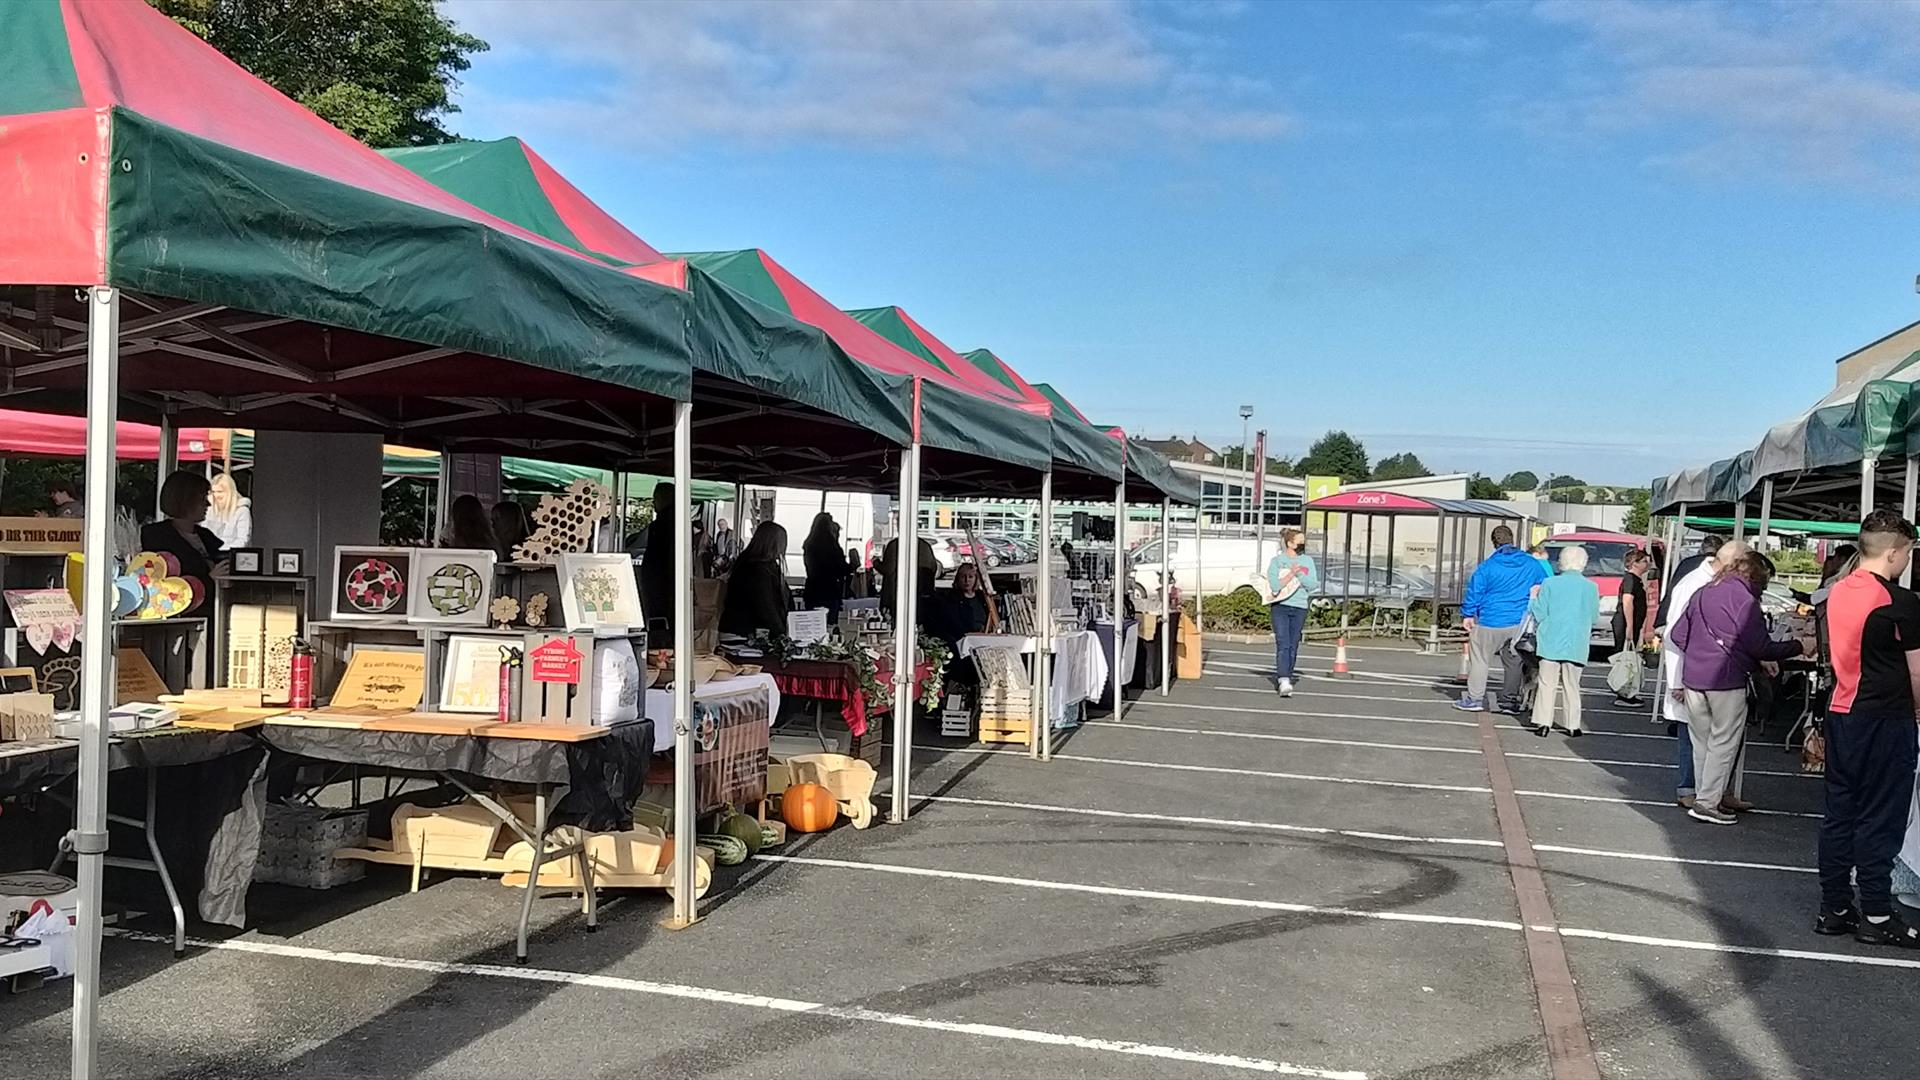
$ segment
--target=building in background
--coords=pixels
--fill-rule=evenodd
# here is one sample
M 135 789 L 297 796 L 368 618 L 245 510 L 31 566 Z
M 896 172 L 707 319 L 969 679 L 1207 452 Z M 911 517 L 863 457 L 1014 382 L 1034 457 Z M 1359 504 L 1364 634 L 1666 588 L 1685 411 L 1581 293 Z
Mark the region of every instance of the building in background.
M 1189 440 L 1175 438 L 1164 440 L 1140 439 L 1141 444 L 1159 453 L 1171 463 L 1186 463 L 1202 465 L 1216 465 L 1221 463 L 1221 455 L 1195 437 Z
M 1835 383 L 1836 389 L 1851 382 L 1868 378 L 1878 369 L 1888 367 L 1920 351 L 1920 321 L 1917 321 L 1840 357 L 1836 360 Z

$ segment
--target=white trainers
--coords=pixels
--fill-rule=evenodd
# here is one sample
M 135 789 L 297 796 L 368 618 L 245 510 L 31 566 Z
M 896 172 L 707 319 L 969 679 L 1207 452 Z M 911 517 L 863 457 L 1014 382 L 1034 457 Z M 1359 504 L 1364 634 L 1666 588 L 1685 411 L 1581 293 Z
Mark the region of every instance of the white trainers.
M 1278 693 L 1283 697 L 1290 697 L 1294 689 L 1292 679 L 1282 678 L 1279 682 Z

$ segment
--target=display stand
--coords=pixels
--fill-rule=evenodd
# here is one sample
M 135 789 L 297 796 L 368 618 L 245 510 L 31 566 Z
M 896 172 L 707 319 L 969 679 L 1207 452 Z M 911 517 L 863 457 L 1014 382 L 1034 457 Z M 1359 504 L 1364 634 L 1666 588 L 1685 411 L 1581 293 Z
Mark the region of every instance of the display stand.
M 228 669 L 228 644 L 232 608 L 238 603 L 292 607 L 296 613 L 296 637 L 304 637 L 312 616 L 311 597 L 313 575 L 248 574 L 240 575 L 215 575 L 217 598 L 211 624 L 212 634 L 210 668 L 216 685 L 226 686 L 231 675 Z

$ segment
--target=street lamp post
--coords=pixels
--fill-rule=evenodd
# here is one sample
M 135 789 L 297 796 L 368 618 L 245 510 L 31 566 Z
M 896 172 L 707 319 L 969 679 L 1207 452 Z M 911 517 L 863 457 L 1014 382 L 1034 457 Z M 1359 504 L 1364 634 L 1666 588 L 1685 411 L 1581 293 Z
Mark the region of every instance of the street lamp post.
M 1243 423 L 1242 462 L 1246 477 L 1245 493 L 1247 501 L 1244 505 L 1250 510 L 1252 505 L 1252 471 L 1250 455 L 1249 430 L 1249 421 L 1254 412 L 1253 406 L 1249 404 L 1242 404 L 1238 411 Z M 1248 522 L 1243 510 L 1242 526 Z

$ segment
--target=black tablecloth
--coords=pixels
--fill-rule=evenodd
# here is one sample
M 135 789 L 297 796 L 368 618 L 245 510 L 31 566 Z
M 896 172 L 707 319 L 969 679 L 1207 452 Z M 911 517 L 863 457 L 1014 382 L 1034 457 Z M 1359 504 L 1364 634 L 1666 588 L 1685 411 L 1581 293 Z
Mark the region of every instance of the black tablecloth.
M 576 824 L 593 831 L 622 831 L 632 827 L 631 807 L 642 788 L 653 746 L 652 721 L 642 720 L 612 726 L 606 736 L 581 742 L 493 738 L 267 724 L 255 731 L 276 751 L 307 758 L 398 771 L 453 775 L 475 787 L 487 781 L 564 786 L 565 790 L 550 815 L 554 824 Z
M 115 736 L 108 748 L 108 769 L 161 768 L 207 762 L 257 748 L 257 742 L 247 733 L 168 728 L 161 728 L 148 732 Z M 78 742 L 51 739 L 45 747 L 22 753 L 8 753 L 19 744 L 0 743 L 0 796 L 36 791 L 71 777 L 79 768 Z

